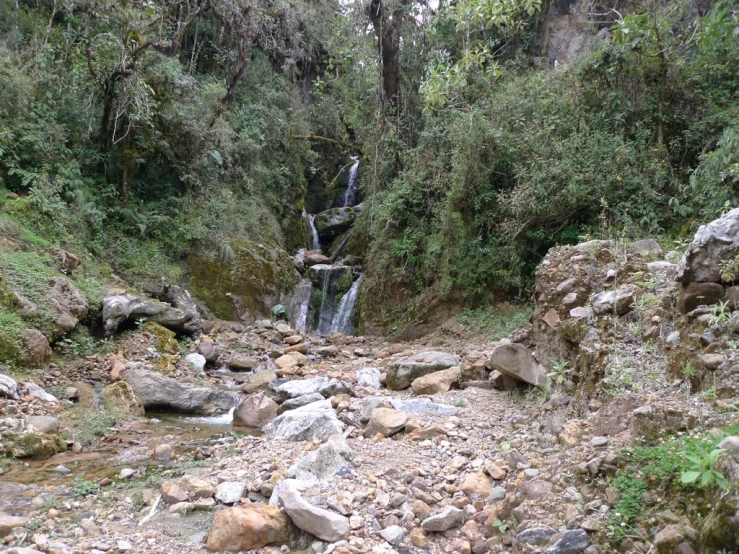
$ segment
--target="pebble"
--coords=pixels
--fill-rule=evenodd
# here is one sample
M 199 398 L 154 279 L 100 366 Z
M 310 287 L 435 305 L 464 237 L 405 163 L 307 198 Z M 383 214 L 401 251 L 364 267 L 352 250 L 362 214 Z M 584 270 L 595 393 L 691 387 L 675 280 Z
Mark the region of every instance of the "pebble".
M 601 436 L 596 436 L 591 439 L 591 442 L 592 446 L 596 447 L 600 447 L 605 446 L 609 443 L 609 439 L 607 437 Z

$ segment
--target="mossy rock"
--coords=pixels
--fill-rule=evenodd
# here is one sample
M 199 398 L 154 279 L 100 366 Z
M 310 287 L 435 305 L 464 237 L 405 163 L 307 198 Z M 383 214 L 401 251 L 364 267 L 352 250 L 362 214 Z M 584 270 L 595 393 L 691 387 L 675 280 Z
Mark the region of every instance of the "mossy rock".
M 142 326 L 142 330 L 148 333 L 154 337 L 157 349 L 162 353 L 167 353 L 174 354 L 179 353 L 179 346 L 174 332 L 153 321 L 148 321 Z
M 106 409 L 110 410 L 114 410 L 123 414 L 129 414 L 137 416 L 144 416 L 144 406 L 136 396 L 134 391 L 130 385 L 124 381 L 119 381 L 104 388 L 101 393 L 101 398 Z
M 203 301 L 217 317 L 225 319 L 239 319 L 250 321 L 264 317 L 269 318 L 272 306 L 279 304 L 287 304 L 286 299 L 299 282 L 301 278 L 287 252 L 277 247 L 269 247 L 255 242 L 242 240 L 222 249 L 219 255 L 209 251 L 201 250 L 191 255 L 185 262 L 189 271 L 190 290 L 194 296 Z
M 15 439 L 12 444 L 10 451 L 13 457 L 20 458 L 31 458 L 41 460 L 47 459 L 55 454 L 66 451 L 66 442 L 58 435 L 53 435 L 41 433 L 27 433 Z
M 163 354 L 160 359 L 155 362 L 153 368 L 156 372 L 163 373 L 173 373 L 176 369 L 176 365 L 180 358 L 179 354 Z

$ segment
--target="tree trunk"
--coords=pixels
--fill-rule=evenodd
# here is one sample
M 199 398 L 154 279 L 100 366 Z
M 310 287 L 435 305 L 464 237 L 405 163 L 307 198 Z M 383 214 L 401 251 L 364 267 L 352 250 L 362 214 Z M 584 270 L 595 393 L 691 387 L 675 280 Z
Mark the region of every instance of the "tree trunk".
M 400 87 L 399 61 L 400 47 L 400 33 L 404 15 L 404 3 L 389 16 L 386 12 L 382 0 L 371 0 L 369 7 L 369 15 L 378 43 L 378 48 L 382 71 L 383 97 L 384 101 L 390 103 L 393 107 L 393 111 L 396 111 L 399 103 Z

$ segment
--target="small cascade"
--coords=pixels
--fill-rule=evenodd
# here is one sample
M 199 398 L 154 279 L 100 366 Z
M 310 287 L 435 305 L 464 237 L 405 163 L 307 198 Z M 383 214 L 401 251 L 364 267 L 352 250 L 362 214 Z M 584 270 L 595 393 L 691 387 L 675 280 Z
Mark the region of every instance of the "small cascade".
M 357 204 L 356 200 L 357 192 L 358 174 L 359 162 L 358 158 L 352 158 L 355 160 L 349 171 L 346 188 L 338 198 L 338 202 L 334 205 L 338 207 L 352 207 Z
M 318 334 L 327 334 L 330 329 L 333 314 L 332 303 L 332 296 L 330 288 L 332 272 L 328 270 L 322 272 L 322 276 L 320 306 L 318 314 L 318 324 L 316 330 Z M 327 303 L 329 306 L 327 309 Z
M 312 289 L 310 281 L 308 280 L 302 282 L 297 294 L 300 295 L 300 302 L 294 324 L 296 329 L 302 333 L 306 332 L 307 328 L 307 319 Z
M 330 332 L 340 332 L 348 335 L 353 333 L 353 328 L 351 320 L 357 298 L 359 288 L 362 280 L 361 274 L 358 279 L 354 281 L 350 289 L 342 298 L 340 302 L 336 313 L 331 324 Z
M 310 225 L 311 233 L 311 250 L 319 250 L 321 249 L 318 232 L 315 226 L 315 215 L 308 215 Z

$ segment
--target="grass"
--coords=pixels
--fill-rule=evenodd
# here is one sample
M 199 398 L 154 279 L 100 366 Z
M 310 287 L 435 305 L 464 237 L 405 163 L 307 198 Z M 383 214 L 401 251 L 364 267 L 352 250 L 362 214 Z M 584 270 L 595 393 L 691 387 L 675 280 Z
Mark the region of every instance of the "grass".
M 98 438 L 103 436 L 108 432 L 110 428 L 116 426 L 126 415 L 117 410 L 111 409 L 107 409 L 92 414 L 88 411 L 80 409 L 75 411 L 70 426 L 72 429 L 72 438 L 84 445 L 90 445 L 96 442 Z
M 507 336 L 517 329 L 527 324 L 533 313 L 533 306 L 526 304 L 522 305 L 505 303 L 499 305 L 473 309 L 466 309 L 456 318 L 459 323 L 489 336 L 490 340 L 498 340 Z

